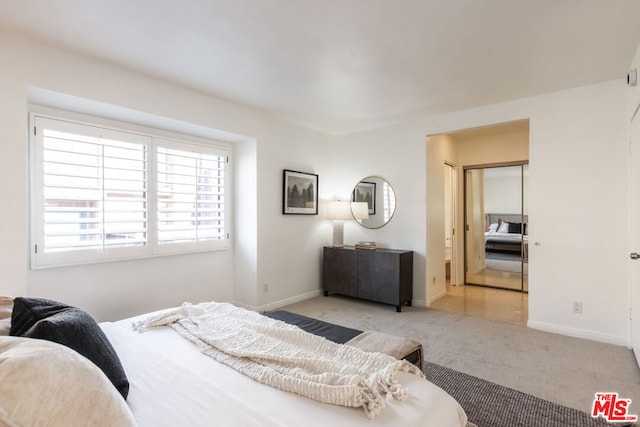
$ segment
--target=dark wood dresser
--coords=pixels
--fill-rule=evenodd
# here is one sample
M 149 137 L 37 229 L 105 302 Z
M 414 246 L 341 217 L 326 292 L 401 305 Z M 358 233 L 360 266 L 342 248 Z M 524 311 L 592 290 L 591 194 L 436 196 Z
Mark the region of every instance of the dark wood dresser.
M 360 298 L 377 302 L 394 305 L 399 313 L 403 304 L 411 305 L 413 285 L 413 251 L 389 249 L 363 250 L 350 247 L 324 247 L 322 275 L 322 286 L 325 297 L 332 293 Z

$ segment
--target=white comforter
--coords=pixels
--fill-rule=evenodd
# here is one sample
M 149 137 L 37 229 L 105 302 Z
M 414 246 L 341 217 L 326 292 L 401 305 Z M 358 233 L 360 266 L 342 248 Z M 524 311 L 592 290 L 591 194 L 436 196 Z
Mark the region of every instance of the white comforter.
M 384 409 L 387 396 L 402 401 L 407 395 L 406 389 L 394 379 L 398 371 L 406 371 L 422 377 L 422 372 L 410 362 L 377 352 L 368 352 L 354 346 L 337 344 L 318 336 L 306 332 L 297 327 L 230 304 L 210 301 L 197 304 L 185 303 L 181 306 L 149 317 L 143 321 L 135 324 L 133 328 L 142 333 L 157 326 L 170 326 L 182 336 L 197 345 L 203 353 L 257 381 L 282 390 L 290 391 L 321 402 L 350 407 L 362 407 L 368 418 L 373 418 Z
M 526 243 L 528 242 L 528 235 L 524 235 L 524 239 L 521 234 L 515 233 L 507 233 L 489 232 L 485 232 L 485 241 L 505 242 L 516 243 L 523 241 Z
M 101 323 L 102 327 L 120 357 L 130 383 L 128 403 L 140 427 L 211 426 L 330 426 L 334 425 L 365 426 L 411 426 L 458 427 L 466 425 L 466 415 L 457 402 L 442 390 L 426 380 L 404 372 L 399 372 L 396 377 L 408 390 L 408 397 L 402 401 L 388 400 L 386 409 L 373 420 L 368 420 L 361 409 L 324 404 L 259 383 L 201 353 L 197 347 L 168 327 L 160 327 L 141 334 L 132 329 L 132 320 L 141 320 L 144 316 L 112 323 Z

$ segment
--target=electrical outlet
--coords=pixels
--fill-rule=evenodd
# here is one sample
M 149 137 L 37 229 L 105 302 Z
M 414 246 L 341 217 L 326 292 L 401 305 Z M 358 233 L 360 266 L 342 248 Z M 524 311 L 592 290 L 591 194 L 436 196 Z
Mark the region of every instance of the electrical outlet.
M 574 302 L 573 305 L 573 313 L 578 314 L 582 314 L 582 310 L 583 306 L 582 307 L 582 302 Z
M 263 292 L 266 293 L 268 292 L 268 284 L 266 281 L 263 285 Z

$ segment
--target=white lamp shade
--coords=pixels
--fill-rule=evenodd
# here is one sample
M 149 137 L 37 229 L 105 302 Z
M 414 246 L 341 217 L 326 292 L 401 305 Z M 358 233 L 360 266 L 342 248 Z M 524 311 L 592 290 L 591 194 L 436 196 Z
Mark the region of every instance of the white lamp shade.
M 369 213 L 368 203 L 366 202 L 355 202 L 351 203 L 351 210 L 354 218 L 357 219 L 368 219 L 369 217 Z
M 353 218 L 351 211 L 351 206 L 350 202 L 346 201 L 329 201 L 327 207 L 327 218 L 335 220 L 345 220 Z

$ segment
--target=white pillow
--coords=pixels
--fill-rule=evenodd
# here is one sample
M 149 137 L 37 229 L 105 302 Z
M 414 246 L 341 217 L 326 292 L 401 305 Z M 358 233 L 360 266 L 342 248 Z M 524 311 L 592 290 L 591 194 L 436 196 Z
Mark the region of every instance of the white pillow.
M 13 298 L 7 297 L 0 297 L 0 336 L 8 336 L 10 331 L 13 306 Z
M 497 230 L 498 233 L 508 233 L 509 229 L 509 223 L 507 222 L 502 221 L 499 226 Z
M 133 415 L 123 398 L 101 370 L 86 358 L 68 347 L 45 340 L 17 337 L 0 337 L 0 425 L 17 426 L 100 426 L 127 427 L 136 425 Z
M 498 226 L 498 224 L 497 223 L 493 223 L 489 225 L 488 232 L 493 232 L 493 233 L 497 232 Z

